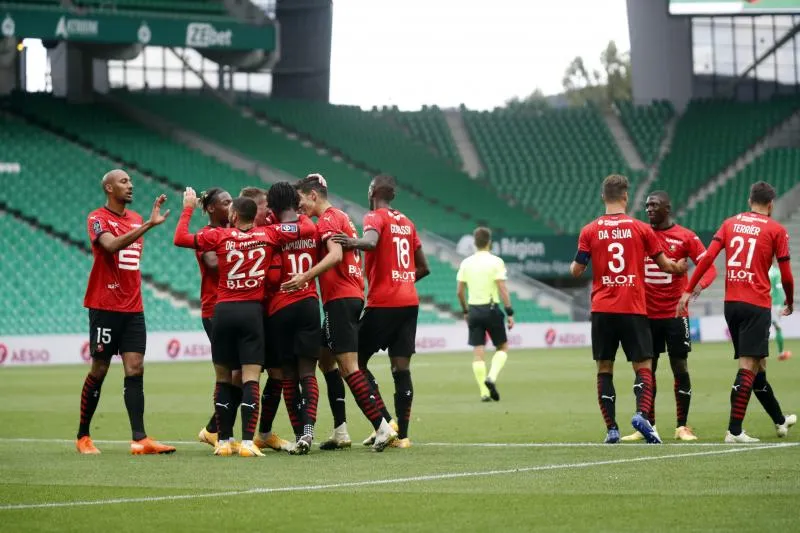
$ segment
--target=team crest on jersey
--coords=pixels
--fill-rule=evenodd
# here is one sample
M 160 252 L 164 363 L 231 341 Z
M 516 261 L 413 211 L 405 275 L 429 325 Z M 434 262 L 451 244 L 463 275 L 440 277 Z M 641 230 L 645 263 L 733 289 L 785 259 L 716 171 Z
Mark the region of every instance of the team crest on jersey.
M 92 225 L 92 229 L 95 235 L 98 235 L 102 233 L 102 226 L 99 220 L 94 220 L 94 221 Z
M 285 232 L 294 232 L 294 233 L 298 232 L 298 228 L 297 224 L 281 224 L 280 227 L 280 231 Z

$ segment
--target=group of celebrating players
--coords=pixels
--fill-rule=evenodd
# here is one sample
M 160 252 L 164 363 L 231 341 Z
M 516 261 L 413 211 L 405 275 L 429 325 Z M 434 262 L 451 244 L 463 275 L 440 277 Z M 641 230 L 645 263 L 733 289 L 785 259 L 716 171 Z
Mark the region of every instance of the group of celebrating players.
M 214 455 L 263 456 L 262 449 L 284 450 L 294 455 L 308 454 L 313 440 L 319 394 L 315 367 L 323 370 L 334 420 L 333 433 L 320 449 L 350 447 L 344 400 L 345 382 L 375 431 L 363 443 L 380 452 L 387 447 L 410 448 L 408 432 L 413 395 L 410 362 L 414 353 L 419 301 L 415 283 L 430 273 L 416 228 L 409 218 L 390 207 L 397 187 L 393 177 L 378 174 L 368 187 L 369 208 L 360 239 L 349 216 L 329 203 L 326 178 L 312 174 L 294 184 L 279 181 L 266 190 L 248 186 L 235 198 L 218 187 L 198 195 L 187 187 L 173 244 L 195 250 L 201 274 L 202 323 L 210 339 L 215 373 L 214 412 L 198 439 L 214 446 Z M 593 271 L 591 341 L 597 368 L 597 397 L 607 429 L 605 443 L 633 440 L 661 443 L 655 424 L 655 372 L 659 354 L 667 352 L 673 372 L 677 417 L 675 439 L 697 440 L 687 421 L 692 391 L 687 362 L 691 346 L 687 303 L 715 280 L 714 258 L 724 249 L 727 255 L 725 313 L 739 367 L 730 397 L 731 407 L 726 443 L 758 442 L 743 431 L 742 422 L 752 392 L 760 400 L 782 438 L 798 418 L 784 414 L 766 377 L 771 313 L 769 270 L 776 257 L 785 294 L 784 316 L 793 310 L 793 281 L 789 261 L 788 232 L 770 217 L 776 192 L 767 182 L 757 182 L 750 188 L 750 211 L 725 220 L 706 251 L 696 234 L 672 221 L 669 196 L 661 190 L 647 196 L 648 225 L 627 215 L 628 179 L 613 174 L 604 179 L 601 193 L 607 212 L 583 228 L 570 273 L 579 278 L 590 263 Z M 125 207 L 132 201 L 133 183 L 123 170 L 112 170 L 102 178 L 107 204 L 89 214 L 87 223 L 94 259 L 84 303 L 89 310 L 92 365 L 83 385 L 76 447 L 81 454 L 100 454 L 88 431 L 113 354 L 121 354 L 124 370 L 124 398 L 132 429 L 131 454 L 174 453 L 175 448 L 148 438 L 144 428 L 143 360 L 146 344 L 139 264 L 145 232 L 165 222 L 169 212 L 160 213 L 166 196 L 157 197 L 148 221 Z M 633 434 L 621 438 L 615 415 L 614 361 L 620 343 L 635 372 Z M 387 349 L 395 386 L 395 420 L 389 412 L 367 364 L 374 352 Z M 294 431 L 293 443 L 282 439 L 271 430 L 282 396 Z M 198 205 L 208 215 L 208 225 L 192 235 L 188 226 Z M 241 441 L 233 439 L 237 409 L 241 417 Z M 361 251 L 370 289 L 365 302 Z M 688 258 L 698 266 L 687 281 Z M 325 314 L 320 321 L 317 281 Z M 263 391 L 259 388 L 261 371 L 268 373 Z M 497 336 L 500 351 L 505 359 L 503 336 Z M 461 277 L 458 296 L 464 302 Z
M 773 260 L 777 261 L 785 297 L 780 314 L 787 317 L 793 310 L 793 280 L 790 264 L 788 231 L 771 217 L 776 193 L 772 186 L 762 181 L 752 184 L 749 199 L 750 211 L 738 214 L 724 221 L 707 250 L 693 232 L 674 223 L 670 214 L 670 199 L 665 191 L 652 192 L 645 201 L 649 225 L 627 215 L 628 181 L 624 176 L 610 175 L 603 181 L 602 196 L 606 209 L 605 214 L 584 227 L 580 234 L 577 253 L 571 267 L 572 276 L 580 277 L 591 262 L 593 276 L 591 333 L 593 356 L 597 364 L 597 393 L 600 409 L 607 427 L 606 443 L 633 440 L 662 443 L 655 425 L 654 399 L 656 392 L 655 372 L 659 354 L 667 351 L 673 372 L 677 417 L 675 439 L 687 441 L 698 439 L 686 422 L 692 393 L 687 362 L 691 346 L 688 303 L 713 282 L 716 273 L 713 262 L 722 250 L 726 252 L 724 313 L 739 368 L 731 391 L 729 425 L 724 440 L 728 443 L 751 443 L 759 440 L 744 433 L 742 424 L 750 397 L 753 392 L 774 422 L 778 437 L 785 437 L 798 418 L 793 414 L 784 415 L 766 376 L 766 362 L 769 352 L 770 325 L 773 320 L 770 276 Z M 631 423 L 636 432 L 621 438 L 615 415 L 614 360 L 620 344 L 635 373 L 634 391 L 637 405 Z M 687 281 L 688 258 L 698 266 Z
M 322 449 L 350 447 L 344 404 L 344 382 L 375 431 L 363 442 L 379 453 L 387 447 L 410 448 L 408 432 L 413 395 L 410 362 L 414 352 L 419 300 L 414 283 L 430 273 L 414 223 L 389 205 L 395 196 L 396 180 L 383 174 L 373 178 L 368 191 L 370 210 L 364 218 L 362 239 L 347 214 L 329 204 L 326 179 L 314 173 L 296 183 L 276 182 L 268 191 L 249 186 L 236 198 L 218 187 L 198 196 L 191 187 L 184 192 L 183 210 L 175 231 L 174 245 L 194 249 L 201 274 L 202 322 L 210 339 L 216 379 L 213 416 L 199 434 L 200 440 L 214 446 L 214 455 L 263 456 L 262 449 L 285 450 L 294 455 L 308 454 L 313 440 L 319 394 L 315 372 L 318 364 L 324 373 L 335 423 L 333 435 L 321 445 Z M 88 431 L 111 357 L 119 352 L 125 369 L 125 401 L 132 427 L 131 454 L 173 453 L 176 449 L 148 438 L 143 428 L 143 358 L 146 340 L 138 262 L 142 249 L 142 234 L 165 221 L 168 213 L 159 212 L 166 198 L 157 198 L 148 222 L 125 206 L 132 201 L 133 182 L 123 170 L 113 170 L 102 179 L 108 203 L 88 216 L 88 230 L 95 258 L 84 304 L 90 311 L 90 349 L 93 364 L 84 383 L 76 448 L 83 454 L 100 454 Z M 387 349 L 395 386 L 396 421 L 383 402 L 377 383 L 367 365 L 373 353 Z M 272 424 L 282 395 L 295 436 L 290 443 L 272 433 Z M 209 217 L 209 224 L 193 235 L 189 230 L 190 220 L 198 204 Z M 241 417 L 241 441 L 234 440 L 233 430 L 237 409 Z M 370 289 L 365 308 L 361 250 Z M 325 316 L 320 326 L 317 279 Z M 268 375 L 262 394 L 259 381 L 264 368 Z

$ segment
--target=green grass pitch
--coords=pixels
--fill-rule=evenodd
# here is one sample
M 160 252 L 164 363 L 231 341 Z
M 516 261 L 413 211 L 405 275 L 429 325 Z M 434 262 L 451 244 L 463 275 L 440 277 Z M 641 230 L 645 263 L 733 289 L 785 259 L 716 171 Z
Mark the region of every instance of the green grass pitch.
M 596 402 L 594 365 L 587 349 L 512 351 L 499 383 L 500 403 L 480 403 L 469 354 L 417 355 L 412 368 L 415 390 L 411 435 L 414 448 L 375 454 L 359 444 L 371 429 L 349 397 L 348 414 L 354 449 L 295 457 L 273 452 L 260 459 L 212 457 L 211 448 L 192 441 L 211 412 L 212 369 L 210 363 L 150 364 L 145 375 L 147 431 L 155 438 L 178 442 L 175 455 L 135 457 L 128 455 L 129 428 L 121 394 L 121 366 L 115 362 L 106 381 L 92 431 L 103 455 L 82 457 L 73 450 L 84 366 L 0 369 L 0 531 L 437 531 L 738 531 L 798 530 L 800 489 L 800 426 L 784 440 L 777 439 L 771 422 L 753 396 L 744 425 L 749 433 L 764 439 L 758 446 L 722 446 L 727 421 L 729 393 L 736 367 L 727 344 L 696 345 L 690 359 L 693 393 L 690 421 L 701 439 L 698 444 L 677 444 L 671 440 L 675 417 L 671 374 L 666 361 L 659 370 L 658 427 L 667 445 L 599 446 L 605 432 Z M 800 411 L 800 356 L 785 362 L 771 358 L 768 376 L 786 413 Z M 616 376 L 618 419 L 624 434 L 633 411 L 632 371 L 620 360 Z M 376 356 L 373 367 L 385 398 L 392 404 L 392 383 L 385 357 Z M 317 436 L 324 439 L 332 427 L 322 378 Z M 280 409 L 275 430 L 286 437 L 290 432 L 284 407 Z M 800 341 L 787 346 L 800 353 Z

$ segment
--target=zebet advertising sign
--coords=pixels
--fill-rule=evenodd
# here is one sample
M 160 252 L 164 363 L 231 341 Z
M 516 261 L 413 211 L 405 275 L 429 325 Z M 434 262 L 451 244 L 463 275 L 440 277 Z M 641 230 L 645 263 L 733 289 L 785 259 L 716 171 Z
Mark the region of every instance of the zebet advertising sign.
M 574 256 L 577 245 L 577 236 L 549 236 L 511 237 L 498 236 L 493 242 L 492 253 L 501 257 L 508 264 L 519 264 L 527 275 L 538 278 L 555 278 L 569 276 L 569 266 Z M 463 236 L 458 240 L 457 251 L 462 255 L 469 255 L 475 251 L 472 234 Z
M 79 15 L 62 9 L 44 8 L 37 6 L 16 6 L 6 10 L 0 9 L 0 31 L 4 37 L 34 38 L 40 39 L 113 44 L 130 43 L 158 46 L 244 50 L 274 50 L 276 46 L 276 33 L 274 25 L 253 26 L 230 19 L 201 20 L 180 16 L 164 16 L 154 13 L 147 13 L 146 18 L 123 13 L 86 13 Z

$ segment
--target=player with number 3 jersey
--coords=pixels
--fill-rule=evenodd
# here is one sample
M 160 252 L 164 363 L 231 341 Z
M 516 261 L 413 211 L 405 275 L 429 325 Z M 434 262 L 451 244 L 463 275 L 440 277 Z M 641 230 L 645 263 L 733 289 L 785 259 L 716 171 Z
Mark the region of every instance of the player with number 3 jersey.
M 573 277 L 580 277 L 591 260 L 593 274 L 592 297 L 592 351 L 598 368 L 597 381 L 598 400 L 607 428 L 606 443 L 616 443 L 621 439 L 615 417 L 615 403 L 616 395 L 613 383 L 613 364 L 620 343 L 636 374 L 634 389 L 636 399 L 636 413 L 632 419 L 633 428 L 643 434 L 649 443 L 661 443 L 660 438 L 647 418 L 652 407 L 653 383 L 651 364 L 653 352 L 645 298 L 645 258 L 649 257 L 664 271 L 677 274 L 686 272 L 686 265 L 676 263 L 665 256 L 659 242 L 650 226 L 627 215 L 628 181 L 625 176 L 612 175 L 605 178 L 602 188 L 602 197 L 606 207 L 606 214 L 585 226 L 580 233 L 577 254 L 570 268 Z
M 121 354 L 124 370 L 124 399 L 132 430 L 131 453 L 136 455 L 170 453 L 175 451 L 174 447 L 161 444 L 147 437 L 144 427 L 143 361 L 146 347 L 146 331 L 141 292 L 140 260 L 143 249 L 143 234 L 166 221 L 169 211 L 161 215 L 160 208 L 166 200 L 165 194 L 155 200 L 148 222 L 144 222 L 141 216 L 125 207 L 133 200 L 133 184 L 129 174 L 118 169 L 109 172 L 102 178 L 102 186 L 107 198 L 106 205 L 90 213 L 87 220 L 87 229 L 92 248 L 93 263 L 83 304 L 89 311 L 90 333 L 89 343 L 92 365 L 83 385 L 80 408 L 80 421 L 76 444 L 77 451 L 82 454 L 100 454 L 90 438 L 90 424 L 99 401 L 102 384 L 107 374 L 111 359 L 114 355 Z

